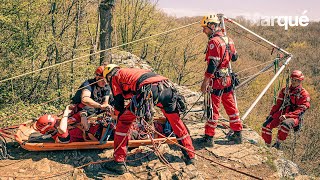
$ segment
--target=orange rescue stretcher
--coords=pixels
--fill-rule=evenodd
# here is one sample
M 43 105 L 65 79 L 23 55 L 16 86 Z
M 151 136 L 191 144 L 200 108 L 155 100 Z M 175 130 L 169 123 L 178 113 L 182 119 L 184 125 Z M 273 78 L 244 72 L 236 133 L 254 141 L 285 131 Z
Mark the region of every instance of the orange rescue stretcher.
M 20 145 L 20 146 L 26 150 L 31 151 L 47 151 L 66 150 L 89 149 L 102 149 L 113 148 L 115 142 L 111 141 L 107 141 L 106 143 L 102 144 L 101 145 L 99 141 L 79 142 L 64 143 L 44 142 L 28 142 L 29 139 L 32 134 L 37 133 L 30 124 L 25 123 L 20 125 L 19 126 L 19 127 L 15 135 L 14 134 L 14 138 Z M 128 145 L 128 147 L 137 147 L 147 145 L 152 145 L 152 143 L 151 139 L 147 139 L 145 140 L 129 140 Z M 163 143 L 172 144 L 177 142 L 176 138 L 174 137 L 163 137 L 161 138 L 154 138 L 153 141 L 155 143 Z M 157 120 L 163 121 L 163 118 L 155 118 L 155 122 Z

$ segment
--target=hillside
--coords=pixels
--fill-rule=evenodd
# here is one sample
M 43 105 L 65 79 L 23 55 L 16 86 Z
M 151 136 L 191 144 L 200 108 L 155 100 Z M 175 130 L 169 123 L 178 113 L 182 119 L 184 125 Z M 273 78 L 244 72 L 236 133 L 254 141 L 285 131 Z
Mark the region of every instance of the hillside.
M 121 176 L 117 176 L 110 172 L 104 170 L 101 163 L 91 165 L 81 168 L 75 168 L 87 163 L 100 160 L 112 159 L 113 150 L 94 150 L 46 152 L 28 152 L 20 147 L 15 143 L 9 143 L 9 152 L 12 157 L 10 160 L 4 160 L 0 161 L 0 178 L 3 179 L 9 178 L 20 179 L 30 178 L 35 179 L 84 179 L 88 178 L 97 179 L 183 179 L 246 179 L 251 175 L 256 178 L 271 179 L 283 177 L 294 177 L 305 178 L 308 176 L 300 176 L 298 167 L 290 161 L 284 159 L 283 155 L 274 148 L 270 149 L 263 145 L 260 137 L 256 132 L 249 128 L 244 128 L 244 143 L 240 145 L 228 145 L 224 133 L 229 130 L 224 128 L 218 128 L 215 141 L 216 145 L 212 148 L 205 148 L 200 142 L 204 129 L 204 124 L 201 112 L 189 112 L 184 121 L 190 130 L 194 145 L 197 153 L 207 159 L 197 156 L 197 160 L 195 165 L 186 166 L 181 158 L 182 154 L 177 146 L 164 144 L 160 146 L 159 150 L 170 163 L 171 167 L 159 161 L 158 157 L 153 153 L 152 146 L 139 148 L 130 150 L 134 155 L 128 157 L 128 168 L 129 172 Z M 194 92 L 187 88 L 182 86 L 177 86 L 179 92 L 185 96 L 190 107 L 199 99 L 193 109 L 202 108 L 203 98 L 199 98 L 199 93 Z M 125 60 L 119 63 L 129 67 L 136 67 L 151 68 L 135 56 L 128 53 L 121 53 Z M 242 174 L 226 167 L 232 168 L 238 171 L 248 173 L 248 175 Z
M 45 113 L 58 113 L 68 104 L 71 97 L 82 81 L 93 76 L 94 69 L 102 63 L 99 58 L 99 18 L 97 14 L 100 1 L 94 0 L 85 0 L 69 1 L 57 0 L 53 2 L 39 1 L 32 3 L 26 0 L 1 2 L 0 9 L 0 69 L 0 80 L 11 79 L 0 83 L 0 127 L 17 124 L 39 116 Z M 113 13 L 112 25 L 113 27 L 111 43 L 112 48 L 107 51 L 109 61 L 115 62 L 119 61 L 126 62 L 132 56 L 126 56 L 127 52 L 131 53 L 145 61 L 158 73 L 170 78 L 174 82 L 195 92 L 199 92 L 205 66 L 203 53 L 208 39 L 203 33 L 199 24 L 190 25 L 202 17 L 182 18 L 177 18 L 169 16 L 162 12 L 153 1 L 143 0 L 121 1 L 117 0 Z M 245 121 L 246 125 L 259 134 L 261 126 L 270 110 L 274 97 L 279 86 L 285 86 L 285 80 L 288 70 L 301 69 L 307 78 L 302 85 L 308 90 L 311 96 L 311 107 L 305 115 L 302 131 L 295 135 L 291 134 L 283 147 L 284 157 L 293 161 L 299 166 L 301 173 L 314 176 L 320 176 L 320 125 L 318 121 L 319 110 L 320 50 L 320 22 L 313 22 L 305 27 L 292 27 L 286 31 L 281 27 L 265 27 L 253 25 L 250 21 L 238 16 L 237 21 L 293 54 L 292 61 L 283 73 L 257 105 Z M 239 74 L 240 79 L 244 81 L 247 77 L 257 72 L 272 61 L 277 55 L 277 51 L 272 51 L 271 47 L 233 25 L 227 23 L 227 33 L 234 41 L 240 56 L 238 61 L 232 64 L 233 70 Z M 269 71 L 237 91 L 238 106 L 242 115 L 273 76 L 274 72 Z M 31 153 L 19 150 L 22 155 L 17 157 L 23 159 L 23 155 L 34 157 Z M 54 153 L 44 154 L 41 158 L 54 156 Z M 18 76 L 32 71 L 37 71 L 26 75 Z M 82 164 L 72 164 L 71 168 Z M 175 29 L 185 25 L 184 29 Z M 202 125 L 195 123 L 195 128 Z M 204 169 L 199 165 L 197 169 Z M 157 35 L 167 31 L 171 32 Z M 293 148 L 294 141 L 297 145 Z M 195 118 L 201 118 L 201 114 Z

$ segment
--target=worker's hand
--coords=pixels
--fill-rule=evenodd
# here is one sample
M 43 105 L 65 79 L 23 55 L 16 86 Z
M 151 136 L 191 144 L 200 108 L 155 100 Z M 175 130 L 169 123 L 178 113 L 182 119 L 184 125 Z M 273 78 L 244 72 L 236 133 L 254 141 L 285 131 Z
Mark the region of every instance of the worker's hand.
M 118 117 L 115 113 L 114 109 L 112 108 L 110 111 L 110 115 L 112 119 L 117 120 Z
M 208 89 L 208 85 L 206 81 L 203 81 L 203 82 L 201 86 L 201 91 L 202 93 L 206 93 Z
M 64 113 L 68 115 L 72 112 L 73 107 L 71 105 L 67 105 L 69 106 L 66 106 Z
M 286 117 L 285 115 L 281 115 L 279 118 L 279 120 L 283 121 L 284 119 L 285 121 Z
M 113 107 L 108 104 L 102 104 L 100 107 L 101 110 L 110 111 L 110 109 L 113 109 L 111 108 Z

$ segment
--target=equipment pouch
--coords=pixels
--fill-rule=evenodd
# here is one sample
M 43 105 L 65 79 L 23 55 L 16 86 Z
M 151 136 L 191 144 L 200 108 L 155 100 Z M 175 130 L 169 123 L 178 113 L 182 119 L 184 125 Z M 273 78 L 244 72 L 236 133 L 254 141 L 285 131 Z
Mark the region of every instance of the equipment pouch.
M 240 83 L 240 81 L 237 76 L 239 76 L 235 73 L 231 73 L 232 83 L 234 86 L 235 87 L 239 85 Z
M 180 112 L 185 112 L 187 109 L 187 104 L 185 99 L 184 96 L 178 94 L 177 97 L 177 107 Z

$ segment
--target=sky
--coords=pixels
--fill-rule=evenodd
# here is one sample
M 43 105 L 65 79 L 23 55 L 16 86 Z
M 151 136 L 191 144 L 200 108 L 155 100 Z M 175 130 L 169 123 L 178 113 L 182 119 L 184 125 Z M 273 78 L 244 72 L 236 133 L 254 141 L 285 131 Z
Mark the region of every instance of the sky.
M 243 16 L 247 18 L 252 20 L 256 20 L 261 17 L 270 16 L 303 16 L 302 14 L 306 15 L 312 21 L 320 21 L 320 0 L 240 0 L 229 1 L 223 0 L 218 1 L 216 0 L 158 0 L 158 7 L 168 14 L 178 17 L 189 16 L 202 16 L 207 14 L 218 13 L 223 13 L 227 17 L 233 18 L 237 16 Z

